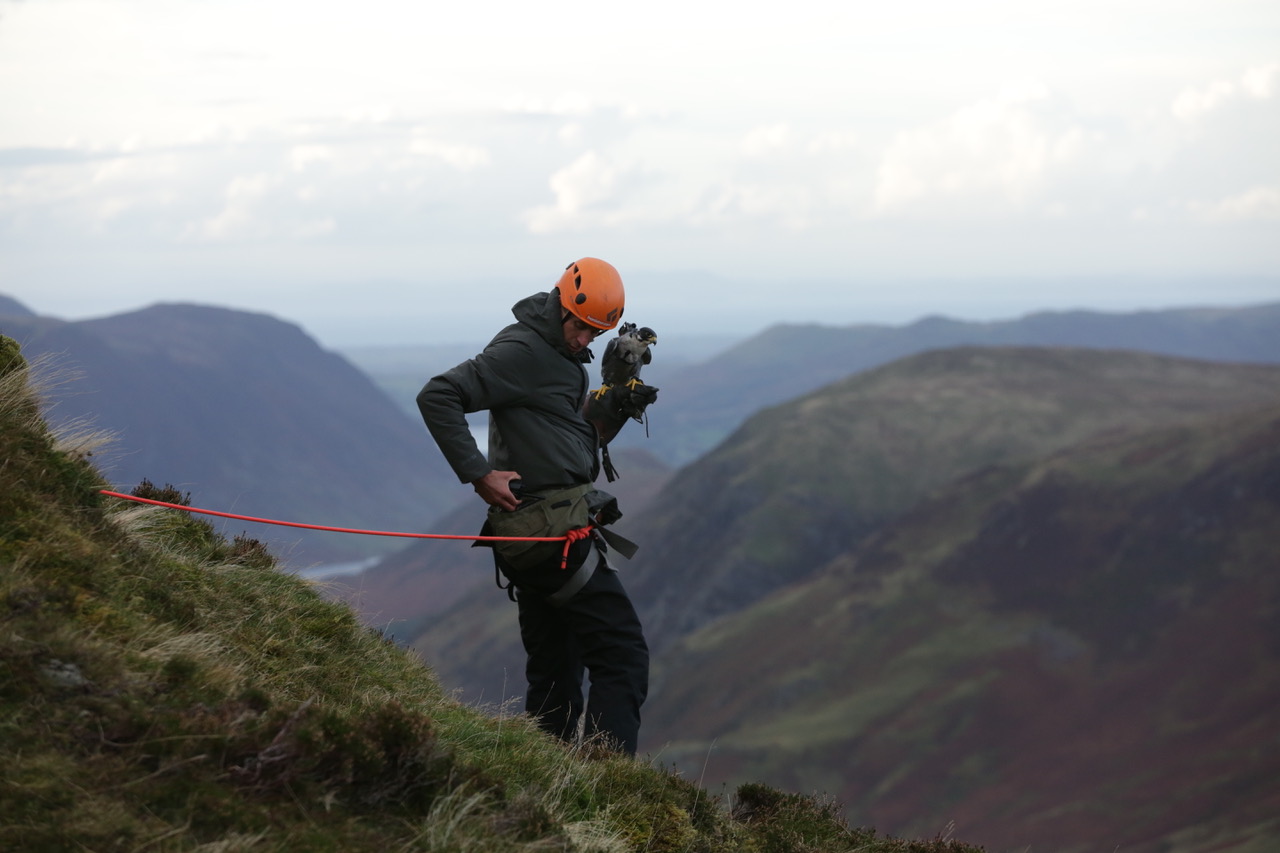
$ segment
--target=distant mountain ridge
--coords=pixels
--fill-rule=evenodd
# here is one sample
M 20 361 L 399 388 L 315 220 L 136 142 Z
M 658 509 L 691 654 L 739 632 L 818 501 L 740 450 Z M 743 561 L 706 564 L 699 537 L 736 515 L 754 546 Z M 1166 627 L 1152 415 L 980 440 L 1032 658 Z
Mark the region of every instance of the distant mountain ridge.
M 1280 302 L 1252 306 L 1188 308 L 1117 313 L 1090 311 L 1039 312 L 1008 320 L 982 322 L 930 316 L 902 326 L 868 324 L 840 327 L 818 324 L 778 324 L 746 339 L 733 339 L 713 329 L 701 349 L 687 338 L 680 343 L 682 356 L 670 360 L 661 334 L 653 363 L 645 369 L 645 379 L 660 387 L 659 403 L 650 410 L 651 430 L 624 431 L 614 445 L 644 449 L 674 468 L 692 461 L 712 448 L 755 412 L 848 376 L 922 351 L 959 346 L 1058 346 L 1132 350 L 1214 361 L 1280 364 Z M 348 349 L 350 357 L 411 415 L 417 413 L 412 399 L 427 377 L 481 350 L 483 340 L 471 345 L 425 345 L 418 347 L 361 347 Z
M 56 390 L 50 418 L 57 423 L 85 417 L 117 438 L 104 452 L 106 473 L 126 491 L 144 477 L 191 492 L 194 504 L 229 512 L 341 527 L 422 530 L 459 500 L 456 483 L 424 433 L 363 374 L 338 355 L 323 350 L 297 326 L 260 314 L 187 304 L 164 304 L 121 315 L 77 322 L 9 315 L 0 319 L 0 330 L 19 340 L 31 358 L 44 354 L 75 378 Z M 400 544 L 372 538 L 228 523 L 274 545 L 284 560 L 295 564 L 350 559 Z
M 0 317 L 6 316 L 31 318 L 36 316 L 36 314 L 20 302 L 10 297 L 0 294 Z
M 1043 312 L 1005 321 L 981 322 L 929 317 L 904 326 L 864 325 L 846 327 L 786 324 L 774 326 L 696 366 L 664 374 L 659 352 L 650 370 L 661 389 L 659 402 L 651 411 L 654 426 L 649 438 L 623 434 L 618 443 L 640 445 L 674 465 L 687 463 L 707 452 L 755 412 L 856 373 L 923 351 L 960 346 L 1057 346 L 1131 350 L 1221 362 L 1280 363 L 1280 306 L 1279 302 L 1238 308 L 1189 308 L 1114 314 L 1089 311 Z

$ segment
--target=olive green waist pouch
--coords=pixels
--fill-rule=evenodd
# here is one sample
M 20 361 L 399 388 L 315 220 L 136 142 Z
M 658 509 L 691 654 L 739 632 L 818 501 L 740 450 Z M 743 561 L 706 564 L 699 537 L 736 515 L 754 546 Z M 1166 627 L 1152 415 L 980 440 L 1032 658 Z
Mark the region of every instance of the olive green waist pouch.
M 616 498 L 587 484 L 560 489 L 550 489 L 523 495 L 524 499 L 516 510 L 506 511 L 490 506 L 482 535 L 502 537 L 525 538 L 563 537 L 570 531 L 596 524 L 609 524 L 621 517 Z M 564 549 L 564 541 L 498 541 L 489 543 L 503 560 L 516 569 L 528 569 L 559 557 Z M 603 537 L 628 558 L 635 552 L 635 545 L 610 532 Z

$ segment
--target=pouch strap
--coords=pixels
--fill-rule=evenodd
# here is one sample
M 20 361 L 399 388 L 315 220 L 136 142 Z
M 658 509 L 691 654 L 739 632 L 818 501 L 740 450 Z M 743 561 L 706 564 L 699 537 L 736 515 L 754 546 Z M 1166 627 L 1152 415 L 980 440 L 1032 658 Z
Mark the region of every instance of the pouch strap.
M 585 558 L 580 566 L 561 588 L 551 595 L 547 596 L 546 600 L 554 606 L 559 607 L 566 603 L 585 586 L 592 576 L 600 563 L 601 555 L 593 543 L 591 543 Z
M 603 527 L 595 527 L 594 532 L 600 535 L 604 540 L 610 549 L 614 550 L 629 560 L 633 558 L 639 547 L 636 543 L 615 532 Z

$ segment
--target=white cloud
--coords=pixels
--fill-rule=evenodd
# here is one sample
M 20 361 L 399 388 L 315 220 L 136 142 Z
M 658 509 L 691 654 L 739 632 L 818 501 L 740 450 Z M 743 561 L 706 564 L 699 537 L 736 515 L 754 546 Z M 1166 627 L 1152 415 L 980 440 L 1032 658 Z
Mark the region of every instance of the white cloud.
M 502 109 L 510 113 L 537 115 L 550 115 L 565 118 L 586 116 L 595 110 L 596 106 L 588 95 L 577 91 L 560 92 L 549 98 L 534 95 L 522 94 L 505 97 L 502 101 Z
M 1240 82 L 1241 91 L 1247 96 L 1257 99 L 1269 99 L 1276 92 L 1277 82 L 1280 77 L 1280 63 L 1272 63 L 1268 65 L 1251 68 L 1242 75 Z
M 710 188 L 689 218 L 690 223 L 699 227 L 740 228 L 749 220 L 767 222 L 792 232 L 803 231 L 815 223 L 817 199 L 810 187 L 793 183 L 731 182 Z
M 224 206 L 218 214 L 188 227 L 185 235 L 190 239 L 201 242 L 219 242 L 243 239 L 259 239 L 269 236 L 272 232 L 271 224 L 262 217 L 257 215 L 266 197 L 281 184 L 280 178 L 267 174 L 255 174 L 235 177 L 224 191 Z
M 329 162 L 334 159 L 334 152 L 331 146 L 323 145 L 307 144 L 309 145 L 296 145 L 289 152 L 289 159 L 292 170 L 296 172 L 306 171 L 312 164 Z
M 547 181 L 556 199 L 552 205 L 536 207 L 523 215 L 530 232 L 536 234 L 547 234 L 578 227 L 616 224 L 624 218 L 617 208 L 615 197 L 628 171 L 591 150 L 582 154 L 571 164 L 555 172 Z
M 560 142 L 566 145 L 581 145 L 584 140 L 585 133 L 583 124 L 580 122 L 571 122 L 564 125 L 558 130 L 556 135 Z
M 1212 202 L 1193 203 L 1190 208 L 1194 214 L 1205 221 L 1224 223 L 1254 221 L 1280 220 L 1280 187 L 1270 186 L 1261 186 Z
M 877 173 L 873 210 L 877 215 L 891 215 L 942 207 L 961 200 L 970 213 L 1019 208 L 1046 184 L 1052 173 L 1079 158 L 1087 138 L 1084 130 L 1062 108 L 1045 85 L 1033 82 L 1005 87 L 997 96 L 966 106 L 940 122 L 898 134 L 887 147 Z
M 293 228 L 291 236 L 301 240 L 311 240 L 328 236 L 336 230 L 336 221 L 331 217 L 323 217 L 323 218 L 307 221 Z
M 164 283 L 215 256 L 225 265 L 217 280 L 347 278 L 426 279 L 473 267 L 479 246 L 489 269 L 511 270 L 580 238 L 722 275 L 949 274 L 1072 268 L 1280 270 L 1261 223 L 1273 224 L 1280 177 L 1280 69 L 1274 46 L 1275 3 L 1127 0 L 1032 4 L 985 0 L 963 6 L 928 0 L 880 7 L 801 0 L 780 16 L 751 5 L 728 19 L 711 8 L 663 1 L 645 17 L 602 7 L 577 16 L 560 4 L 455 5 L 444 11 L 375 0 L 361 7 L 239 0 L 62 0 L 13 6 L 0 29 L 0 232 L 7 272 L 21 262 L 33 287 L 112 270 L 119 281 L 134 280 L 144 264 Z M 253 241 L 253 252 L 209 252 L 204 244 Z M 999 89 L 1012 72 L 1042 81 Z M 664 25 L 680 10 L 681 28 Z
M 820 133 L 807 144 L 806 149 L 808 154 L 817 155 L 848 152 L 855 150 L 860 146 L 861 140 L 860 135 L 854 132 L 833 130 Z
M 373 124 L 371 125 L 386 124 L 398 118 L 397 111 L 394 107 L 385 104 L 377 105 L 362 105 L 348 108 L 341 112 L 342 120 L 352 125 Z
M 417 137 L 409 145 L 409 152 L 415 155 L 439 160 L 460 171 L 468 171 L 490 164 L 490 153 L 482 147 L 473 145 L 442 142 L 436 139 Z
M 792 131 L 786 123 L 779 123 L 755 128 L 746 134 L 741 143 L 740 150 L 748 159 L 760 159 L 785 153 L 792 145 Z
M 102 235 L 123 217 L 132 214 L 147 217 L 158 211 L 167 213 L 179 198 L 183 164 L 178 156 L 170 152 L 151 152 L 150 157 L 140 153 L 60 149 L 47 153 L 38 161 L 24 167 L 0 170 L 0 234 L 19 223 L 40 223 L 40 227 L 64 240 L 69 236 Z
M 1179 120 L 1189 122 L 1198 120 L 1234 101 L 1243 99 L 1262 100 L 1270 99 L 1275 92 L 1280 78 L 1280 62 L 1251 67 L 1235 80 L 1216 80 L 1206 85 L 1184 89 L 1173 100 L 1169 111 Z

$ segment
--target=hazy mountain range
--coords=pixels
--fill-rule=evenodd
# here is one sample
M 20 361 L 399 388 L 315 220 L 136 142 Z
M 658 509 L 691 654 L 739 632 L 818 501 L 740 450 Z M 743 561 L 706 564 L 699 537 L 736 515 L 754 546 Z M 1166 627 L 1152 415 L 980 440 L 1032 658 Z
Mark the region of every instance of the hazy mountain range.
M 859 372 L 926 350 L 966 345 L 1016 346 L 1064 346 L 1135 350 L 1219 361 L 1280 362 L 1280 303 L 1243 309 L 1186 309 L 1113 314 L 1087 311 L 1045 312 L 1005 321 L 977 322 L 931 317 L 903 326 L 863 325 L 846 327 L 782 324 L 744 340 L 704 362 L 667 371 L 662 362 L 661 342 L 646 375 L 661 388 L 661 405 L 652 411 L 653 424 L 648 438 L 635 431 L 623 434 L 618 443 L 643 446 L 673 465 L 685 464 L 711 449 L 754 412 Z
M 1280 305 L 1119 315 L 1045 314 L 991 325 L 932 319 L 904 327 L 776 327 L 701 362 L 661 371 L 661 349 L 645 376 L 662 388 L 649 433 L 632 424 L 618 448 L 624 533 L 642 544 L 636 560 L 622 565 L 655 651 L 655 678 L 640 747 L 710 785 L 751 779 L 841 798 L 852 820 L 898 834 L 933 836 L 955 822 L 957 835 L 997 850 L 1260 850 L 1280 839 L 1276 778 L 1280 776 L 1280 618 Z M 341 357 L 323 351 L 294 326 L 264 316 L 171 305 L 104 320 L 67 324 L 9 307 L 0 329 L 24 342 L 27 354 L 55 351 L 87 376 L 57 403 L 120 434 L 113 469 L 192 489 L 195 500 L 262 514 L 363 526 L 474 533 L 482 510 L 444 467 L 420 423 Z M 415 543 L 330 589 L 418 651 L 449 688 L 488 703 L 513 699 L 524 689 L 514 606 L 495 588 L 484 551 L 456 543 Z
M 191 492 L 192 504 L 222 511 L 339 527 L 422 531 L 461 498 L 456 479 L 426 438 L 424 429 L 407 418 L 370 379 L 337 354 L 324 350 L 298 327 L 268 316 L 205 306 L 159 305 L 117 316 L 73 322 L 35 316 L 10 300 L 0 304 L 0 331 L 18 340 L 29 359 L 48 359 L 45 372 L 53 377 L 51 421 L 85 420 L 115 437 L 99 454 L 100 468 L 125 492 L 144 478 Z M 229 529 L 269 541 L 286 561 L 297 566 L 361 557 L 399 546 L 393 540 L 225 522 Z
M 708 451 L 753 413 L 848 376 L 926 350 L 968 345 L 1015 346 L 1064 346 L 1133 350 L 1217 361 L 1271 363 L 1280 361 L 1280 302 L 1241 309 L 1191 308 L 1118 314 L 1088 311 L 1044 312 L 1004 321 L 978 322 L 931 316 L 903 326 L 865 324 L 841 327 L 812 324 L 779 324 L 751 337 L 734 337 L 713 329 L 701 338 L 659 336 L 653 363 L 644 369 L 644 379 L 660 388 L 660 405 L 651 408 L 651 428 L 624 430 L 616 445 L 643 448 L 672 466 L 684 465 Z M 347 348 L 342 352 L 369 375 L 413 418 L 417 417 L 413 398 L 427 377 L 479 352 L 485 342 L 471 344 Z

